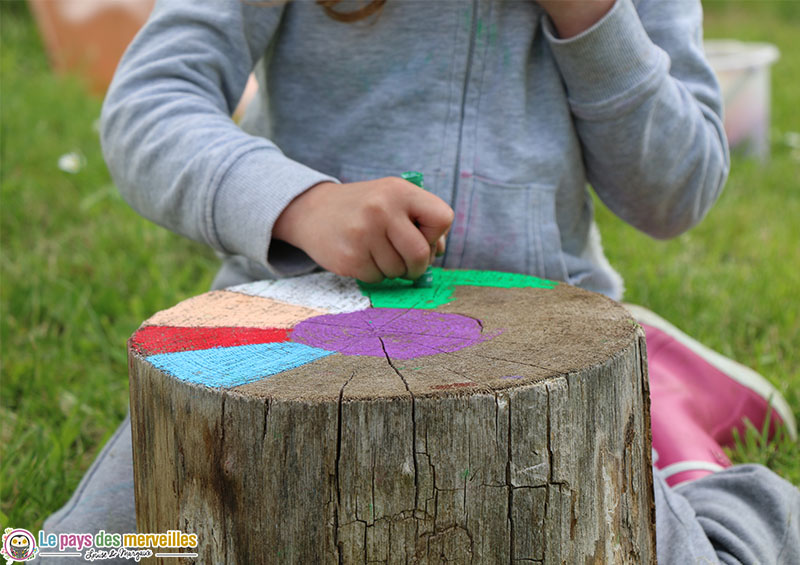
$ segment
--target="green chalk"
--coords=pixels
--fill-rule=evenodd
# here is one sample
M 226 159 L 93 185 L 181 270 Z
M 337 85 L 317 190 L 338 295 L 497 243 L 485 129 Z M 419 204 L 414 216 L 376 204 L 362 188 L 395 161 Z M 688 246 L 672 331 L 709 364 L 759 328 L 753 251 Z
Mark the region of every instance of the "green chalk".
M 414 288 L 432 288 L 433 284 L 433 275 L 432 268 L 429 264 L 422 276 L 414 281 Z
M 401 174 L 401 178 L 410 182 L 421 188 L 424 188 L 423 181 L 423 173 L 415 171 L 409 171 Z
M 431 288 L 433 285 L 433 273 L 430 264 L 426 269 L 422 276 L 414 281 L 414 288 Z M 416 171 L 408 171 L 401 174 L 401 178 L 419 187 L 424 189 L 424 184 L 423 173 Z

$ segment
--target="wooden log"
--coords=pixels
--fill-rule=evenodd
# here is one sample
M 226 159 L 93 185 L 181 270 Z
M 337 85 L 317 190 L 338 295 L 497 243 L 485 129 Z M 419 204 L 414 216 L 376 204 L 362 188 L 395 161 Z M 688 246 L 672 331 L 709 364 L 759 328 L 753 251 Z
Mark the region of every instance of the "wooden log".
M 139 532 L 164 532 L 177 529 L 199 535 L 198 563 L 254 564 L 259 563 L 656 563 L 644 332 L 622 307 L 603 296 L 537 278 L 503 273 L 435 270 L 433 289 L 415 289 L 397 281 L 364 288 L 325 272 L 295 279 L 257 283 L 201 295 L 151 317 L 129 341 L 130 381 L 137 522 Z

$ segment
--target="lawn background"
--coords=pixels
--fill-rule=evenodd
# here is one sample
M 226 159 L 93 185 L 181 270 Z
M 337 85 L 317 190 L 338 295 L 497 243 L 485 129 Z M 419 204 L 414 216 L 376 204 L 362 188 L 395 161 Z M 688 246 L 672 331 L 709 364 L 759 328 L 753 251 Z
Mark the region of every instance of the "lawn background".
M 208 289 L 218 262 L 208 248 L 181 238 L 138 217 L 119 197 L 103 164 L 96 128 L 101 101 L 88 95 L 79 78 L 52 76 L 25 3 L 2 1 L 0 7 L 0 175 L 2 181 L 0 227 L 0 340 L 2 368 L 0 387 L 0 525 L 39 530 L 43 519 L 66 501 L 95 456 L 125 415 L 127 403 L 126 338 L 151 314 Z M 785 395 L 800 422 L 800 391 L 798 299 L 800 284 L 800 148 L 792 148 L 790 132 L 800 132 L 800 60 L 796 32 L 800 23 L 800 1 L 723 1 L 706 2 L 706 35 L 776 43 L 783 55 L 773 69 L 772 159 L 766 167 L 737 157 L 726 190 L 707 218 L 694 230 L 669 242 L 656 242 L 618 221 L 598 203 L 598 217 L 607 253 L 627 282 L 626 300 L 650 307 L 702 342 L 766 375 Z M 796 484 L 800 484 L 800 449 L 786 440 L 776 447 L 757 446 L 755 433 L 734 457 L 764 462 Z M 56 168 L 60 155 L 75 150 L 86 156 L 86 167 L 73 176 Z

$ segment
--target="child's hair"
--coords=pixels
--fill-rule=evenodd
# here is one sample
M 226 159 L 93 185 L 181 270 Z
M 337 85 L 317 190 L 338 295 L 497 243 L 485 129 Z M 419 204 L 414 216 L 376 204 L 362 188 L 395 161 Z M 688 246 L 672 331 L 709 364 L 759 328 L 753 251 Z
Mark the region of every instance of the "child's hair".
M 332 8 L 342 0 L 317 0 L 317 4 L 321 5 L 328 16 L 338 21 L 348 23 L 364 19 L 379 11 L 387 0 L 370 0 L 370 2 L 359 9 L 351 12 L 337 12 Z
M 333 9 L 342 0 L 316 0 L 316 3 L 321 6 L 329 17 L 340 22 L 349 23 L 362 20 L 372 15 L 381 10 L 387 0 L 369 0 L 367 4 L 356 10 L 348 12 L 339 12 Z M 289 2 L 290 0 L 242 0 L 245 4 L 266 5 L 277 5 Z

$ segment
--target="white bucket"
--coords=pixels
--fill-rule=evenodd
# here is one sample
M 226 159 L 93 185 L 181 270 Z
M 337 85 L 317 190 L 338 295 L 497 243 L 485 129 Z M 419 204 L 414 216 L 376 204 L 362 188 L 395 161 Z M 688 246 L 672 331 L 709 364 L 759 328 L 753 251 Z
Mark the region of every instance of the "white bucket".
M 770 67 L 779 57 L 779 51 L 774 45 L 763 43 L 754 43 L 731 40 L 705 40 L 704 45 L 706 55 L 720 83 L 724 106 L 724 126 L 729 145 L 732 151 L 766 160 L 769 155 L 770 99 Z

